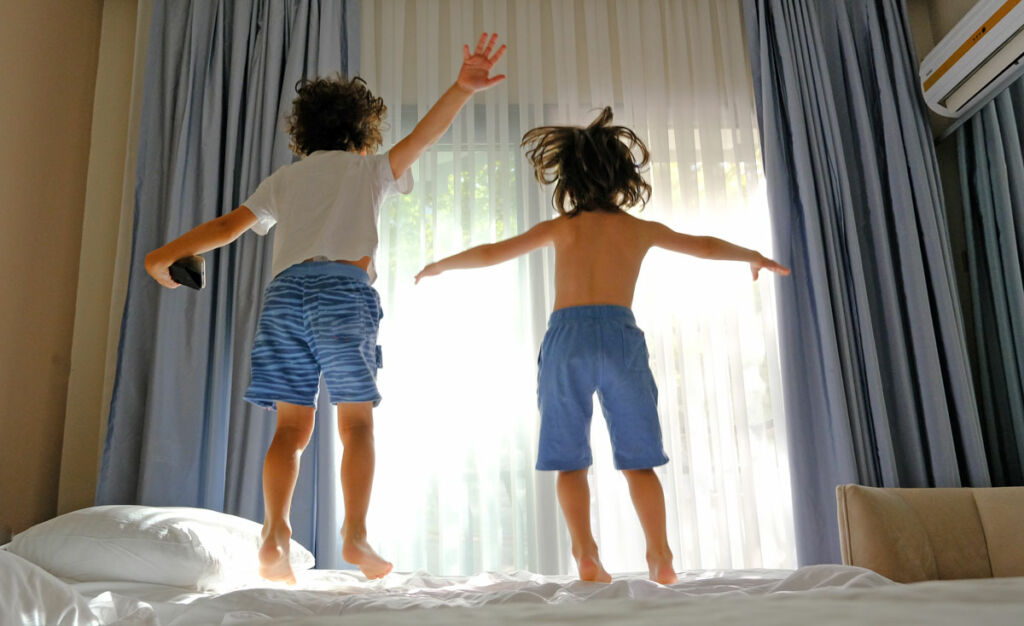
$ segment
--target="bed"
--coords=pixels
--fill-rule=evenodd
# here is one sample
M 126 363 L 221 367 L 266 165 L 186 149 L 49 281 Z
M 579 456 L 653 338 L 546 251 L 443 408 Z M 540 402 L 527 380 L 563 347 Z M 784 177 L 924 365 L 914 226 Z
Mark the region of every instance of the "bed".
M 678 584 L 663 587 L 639 575 L 617 575 L 611 584 L 583 583 L 566 576 L 545 576 L 519 571 L 484 573 L 470 577 L 435 576 L 424 572 L 395 573 L 373 582 L 352 571 L 311 569 L 310 555 L 295 543 L 293 559 L 299 581 L 294 587 L 267 583 L 251 576 L 248 548 L 258 540 L 258 524 L 203 510 L 142 507 L 94 507 L 46 522 L 20 534 L 0 551 L 0 624 L 18 624 L 157 626 L 244 624 L 324 625 L 329 624 L 535 624 L 810 624 L 919 623 L 938 624 L 1024 624 L 1024 578 L 996 578 L 899 584 L 863 568 L 825 564 L 793 570 L 681 571 Z

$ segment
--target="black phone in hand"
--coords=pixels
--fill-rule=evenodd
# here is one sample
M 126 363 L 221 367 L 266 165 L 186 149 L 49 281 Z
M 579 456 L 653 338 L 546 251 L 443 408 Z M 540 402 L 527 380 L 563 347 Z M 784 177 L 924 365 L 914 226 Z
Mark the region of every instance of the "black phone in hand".
M 182 258 L 174 262 L 169 268 L 171 279 L 180 284 L 197 290 L 202 289 L 205 285 L 205 261 L 203 257 L 197 255 Z

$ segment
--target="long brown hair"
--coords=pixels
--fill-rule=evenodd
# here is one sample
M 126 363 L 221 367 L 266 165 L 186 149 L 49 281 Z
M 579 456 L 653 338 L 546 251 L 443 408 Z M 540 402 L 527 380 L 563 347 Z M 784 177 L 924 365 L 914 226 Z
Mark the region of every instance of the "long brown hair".
M 639 204 L 646 205 L 652 189 L 639 173 L 649 163 L 649 151 L 641 139 L 630 128 L 610 125 L 613 110 L 606 106 L 594 121 L 585 128 L 569 126 L 547 126 L 535 128 L 525 133 L 521 146 L 527 149 L 526 157 L 533 165 L 536 179 L 543 184 L 556 183 L 551 202 L 558 213 L 571 217 L 582 211 L 602 210 L 614 212 Z

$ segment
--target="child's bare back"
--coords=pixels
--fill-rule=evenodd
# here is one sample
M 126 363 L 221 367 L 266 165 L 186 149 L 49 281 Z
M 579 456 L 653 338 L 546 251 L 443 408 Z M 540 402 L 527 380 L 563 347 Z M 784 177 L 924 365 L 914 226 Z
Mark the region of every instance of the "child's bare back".
M 560 217 L 550 221 L 551 241 L 556 254 L 555 273 L 556 298 L 554 306 L 555 310 L 573 306 L 596 304 L 610 304 L 631 307 L 635 285 L 643 259 L 651 245 L 651 222 L 638 219 L 624 212 L 588 211 L 572 217 Z

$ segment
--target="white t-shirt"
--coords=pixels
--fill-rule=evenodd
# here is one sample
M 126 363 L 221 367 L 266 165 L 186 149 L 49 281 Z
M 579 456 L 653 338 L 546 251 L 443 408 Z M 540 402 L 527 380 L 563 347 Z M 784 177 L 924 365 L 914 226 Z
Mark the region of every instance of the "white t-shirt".
M 369 156 L 343 151 L 317 151 L 297 162 L 280 168 L 262 182 L 251 196 L 243 203 L 259 219 L 251 230 L 263 236 L 276 224 L 272 268 L 273 276 L 293 265 L 314 257 L 323 257 L 333 260 L 357 260 L 367 256 L 371 259 L 368 271 L 371 283 L 376 279 L 374 259 L 378 244 L 377 223 L 380 205 L 393 192 L 409 193 L 413 186 L 412 174 L 407 170 L 398 180 L 394 179 L 387 153 Z

